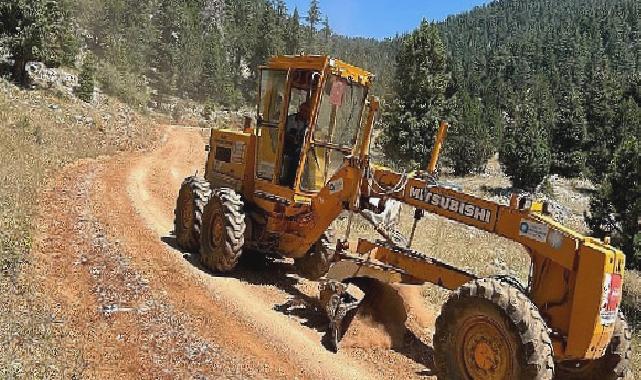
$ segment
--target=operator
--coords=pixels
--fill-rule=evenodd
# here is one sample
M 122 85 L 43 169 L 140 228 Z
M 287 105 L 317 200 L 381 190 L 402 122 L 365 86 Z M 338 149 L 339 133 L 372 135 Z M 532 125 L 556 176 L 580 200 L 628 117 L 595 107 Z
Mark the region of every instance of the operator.
M 281 184 L 293 187 L 295 181 L 296 171 L 300 158 L 301 150 L 308 125 L 308 120 L 310 112 L 309 102 L 305 102 L 300 105 L 297 113 L 288 116 L 285 131 L 285 139 L 283 163 L 281 179 Z

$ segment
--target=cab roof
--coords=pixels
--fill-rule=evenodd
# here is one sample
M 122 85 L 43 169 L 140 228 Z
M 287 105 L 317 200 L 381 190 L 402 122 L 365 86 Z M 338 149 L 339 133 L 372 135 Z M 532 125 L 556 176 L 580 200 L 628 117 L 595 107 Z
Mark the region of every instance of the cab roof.
M 267 68 L 274 69 L 301 69 L 316 70 L 322 72 L 329 70 L 331 73 L 365 86 L 370 87 L 374 78 L 373 74 L 361 68 L 349 64 L 345 62 L 326 55 L 283 55 L 273 57 L 268 61 Z

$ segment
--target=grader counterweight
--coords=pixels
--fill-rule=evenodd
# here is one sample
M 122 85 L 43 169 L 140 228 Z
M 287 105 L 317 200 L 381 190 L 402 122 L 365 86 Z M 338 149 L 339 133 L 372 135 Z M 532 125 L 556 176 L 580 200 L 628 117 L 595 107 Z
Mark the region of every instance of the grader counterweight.
M 338 349 L 343 317 L 355 304 L 346 291 L 349 285 L 366 282 L 414 284 L 432 283 L 454 291 L 438 317 L 434 338 L 435 362 L 438 379 L 552 379 L 555 373 L 573 379 L 619 379 L 625 374 L 630 347 L 629 332 L 619 308 L 625 259 L 621 251 L 564 227 L 546 215 L 547 205 L 516 194 L 508 206 L 482 199 L 440 183 L 434 173 L 447 125 L 442 123 L 427 171 L 404 174 L 371 164 L 369 156 L 371 137 L 379 103 L 369 92 L 374 76 L 367 71 L 326 56 L 278 56 L 261 69 L 256 128 L 246 127 L 244 131 L 212 130 L 204 178 L 188 177 L 181 188 L 176 209 L 175 236 L 184 249 L 198 251 L 204 264 L 215 271 L 232 271 L 242 253 L 249 250 L 293 258 L 297 270 L 304 277 L 320 281 L 321 297 L 330 318 L 333 340 Z M 408 241 L 391 226 L 381 223 L 389 206 L 399 202 L 415 208 L 415 224 L 427 212 L 516 241 L 525 247 L 531 258 L 530 280 L 526 287 L 510 277 L 481 278 L 410 248 L 416 228 Z M 364 240 L 350 241 L 351 222 L 357 213 L 373 223 L 384 239 L 374 242 Z M 349 224 L 338 242 L 329 226 L 343 212 L 349 212 Z

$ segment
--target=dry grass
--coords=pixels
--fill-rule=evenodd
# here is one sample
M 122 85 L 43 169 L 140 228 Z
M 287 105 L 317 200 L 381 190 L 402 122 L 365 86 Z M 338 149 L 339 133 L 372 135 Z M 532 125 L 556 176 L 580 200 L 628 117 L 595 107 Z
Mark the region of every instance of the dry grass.
M 90 158 L 145 147 L 156 140 L 156 133 L 151 122 L 129 111 L 126 107 L 110 101 L 99 106 L 90 106 L 78 100 L 59 98 L 51 94 L 37 91 L 23 91 L 0 79 L 0 292 L 3 296 L 0 301 L 0 378 L 55 378 L 63 370 L 56 359 L 59 349 L 54 343 L 55 332 L 53 311 L 47 310 L 45 298 L 22 272 L 29 263 L 29 252 L 33 238 L 31 221 L 36 212 L 36 201 L 38 192 L 55 173 L 57 169 L 80 158 Z
M 15 263 L 30 246 L 28 219 L 33 215 L 36 192 L 52 174 L 57 169 L 80 158 L 91 158 L 116 152 L 142 148 L 155 139 L 154 133 L 150 133 L 149 123 L 117 103 L 108 103 L 97 109 L 77 100 L 60 99 L 42 92 L 25 92 L 3 81 L 0 85 L 2 92 L 0 96 L 0 192 L 0 241 L 2 266 L 5 272 Z

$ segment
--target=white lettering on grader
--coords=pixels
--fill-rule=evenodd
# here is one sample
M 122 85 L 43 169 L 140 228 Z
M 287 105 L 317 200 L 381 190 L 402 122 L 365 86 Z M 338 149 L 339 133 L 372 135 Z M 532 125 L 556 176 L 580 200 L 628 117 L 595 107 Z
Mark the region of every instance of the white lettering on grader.
M 486 223 L 490 223 L 491 217 L 491 211 L 463 201 L 450 197 L 434 193 L 425 188 L 412 187 L 410 190 L 410 197 L 416 200 L 451 212 L 455 212 L 460 215 Z

